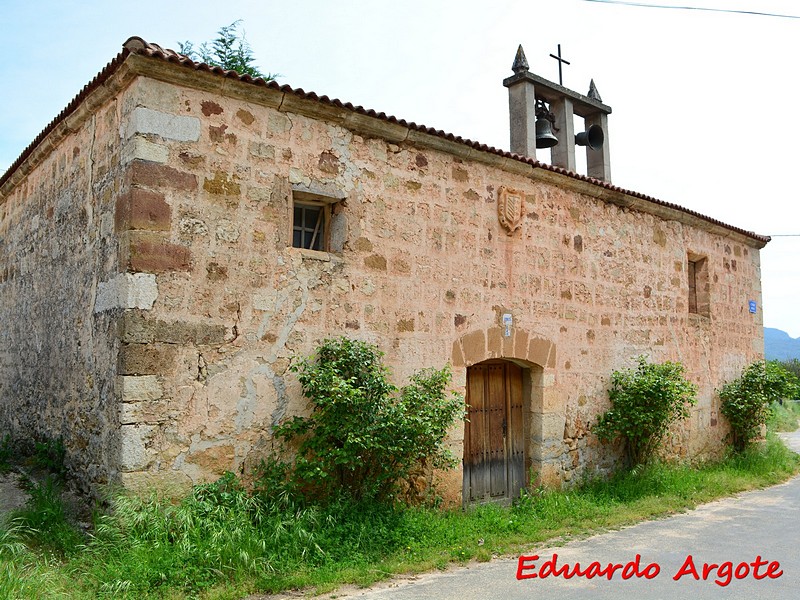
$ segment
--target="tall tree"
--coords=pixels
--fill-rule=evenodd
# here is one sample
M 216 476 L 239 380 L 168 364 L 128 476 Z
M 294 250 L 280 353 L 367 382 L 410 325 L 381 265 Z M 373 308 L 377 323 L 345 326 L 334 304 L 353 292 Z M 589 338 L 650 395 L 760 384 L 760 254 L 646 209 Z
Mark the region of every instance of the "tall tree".
M 221 27 L 218 32 L 218 37 L 209 43 L 204 41 L 197 50 L 191 41 L 179 42 L 179 51 L 193 60 L 200 61 L 212 66 L 217 66 L 256 78 L 260 77 L 267 81 L 274 80 L 278 74 L 266 73 L 262 72 L 256 64 L 250 45 L 247 41 L 244 31 L 239 32 L 242 21 L 238 20 L 229 25 Z

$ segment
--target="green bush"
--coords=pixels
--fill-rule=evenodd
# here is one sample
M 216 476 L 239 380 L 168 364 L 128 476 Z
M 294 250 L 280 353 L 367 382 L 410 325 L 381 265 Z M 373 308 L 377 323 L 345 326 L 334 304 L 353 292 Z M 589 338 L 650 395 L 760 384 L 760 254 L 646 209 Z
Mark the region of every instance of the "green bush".
M 729 421 L 731 428 L 731 439 L 734 449 L 738 452 L 743 450 L 759 437 L 761 428 L 770 416 L 770 403 L 797 396 L 800 389 L 797 377 L 784 368 L 776 361 L 757 361 L 746 367 L 740 377 L 724 385 L 718 392 L 722 401 L 721 412 Z
M 638 357 L 637 368 L 612 372 L 609 394 L 612 408 L 598 418 L 594 431 L 602 441 L 608 442 L 619 438 L 623 440 L 627 466 L 634 466 L 647 463 L 655 454 L 660 443 L 672 423 L 689 416 L 689 407 L 696 403 L 696 386 L 684 378 L 684 367 L 680 363 L 667 362 L 660 364 L 648 363 L 646 356 Z
M 312 359 L 303 359 L 291 368 L 297 373 L 305 396 L 311 400 L 314 409 L 308 417 L 295 417 L 275 429 L 277 439 L 297 447 L 296 457 L 292 466 L 286 465 L 286 481 L 293 482 L 292 491 L 308 499 L 325 502 L 341 494 L 355 501 L 367 499 L 386 500 L 392 497 L 397 483 L 421 469 L 451 467 L 456 463 L 444 444 L 445 435 L 455 419 L 463 415 L 464 404 L 460 396 L 445 392 L 451 378 L 449 368 L 425 369 L 414 374 L 409 384 L 400 390 L 388 382 L 389 373 L 376 346 L 342 337 L 323 341 Z M 276 462 L 264 468 L 273 482 L 276 478 Z
M 788 360 L 778 361 L 778 364 L 786 370 L 793 374 L 796 377 L 800 378 L 800 361 L 796 358 Z

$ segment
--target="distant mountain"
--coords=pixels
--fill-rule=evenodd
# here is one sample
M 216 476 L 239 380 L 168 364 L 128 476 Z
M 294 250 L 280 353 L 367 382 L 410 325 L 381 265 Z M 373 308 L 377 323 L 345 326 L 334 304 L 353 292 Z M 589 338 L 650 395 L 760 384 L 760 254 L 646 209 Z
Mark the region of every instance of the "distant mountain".
M 800 338 L 791 338 L 788 333 L 778 329 L 764 327 L 765 351 L 765 356 L 767 360 L 783 360 L 800 359 Z

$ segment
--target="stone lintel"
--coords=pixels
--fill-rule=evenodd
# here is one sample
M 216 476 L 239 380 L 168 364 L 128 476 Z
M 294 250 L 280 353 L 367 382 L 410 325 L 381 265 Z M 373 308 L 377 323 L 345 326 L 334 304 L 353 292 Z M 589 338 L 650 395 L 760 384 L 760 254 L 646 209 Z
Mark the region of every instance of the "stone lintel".
M 533 84 L 536 90 L 536 94 L 544 99 L 549 103 L 554 102 L 560 97 L 569 97 L 573 102 L 575 114 L 585 118 L 596 113 L 611 114 L 611 107 L 599 101 L 571 90 L 528 71 L 505 78 L 503 85 L 509 88 L 527 83 Z
M 529 347 L 527 355 L 528 360 L 533 363 L 548 368 L 553 368 L 555 365 L 555 354 L 553 351 L 553 344 L 548 340 L 540 338 L 532 338 L 529 343 Z
M 487 330 L 487 358 L 501 358 L 503 355 L 503 343 L 502 330 L 499 328 L 495 327 Z

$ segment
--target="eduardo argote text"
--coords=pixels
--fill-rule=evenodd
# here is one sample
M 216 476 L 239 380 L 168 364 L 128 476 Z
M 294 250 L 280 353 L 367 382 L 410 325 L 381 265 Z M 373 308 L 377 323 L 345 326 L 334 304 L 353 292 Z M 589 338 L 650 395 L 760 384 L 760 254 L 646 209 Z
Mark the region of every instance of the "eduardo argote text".
M 587 579 L 604 578 L 610 581 L 615 575 L 622 580 L 634 578 L 652 579 L 660 575 L 662 569 L 658 563 L 643 563 L 640 554 L 636 554 L 634 559 L 625 563 L 603 563 L 595 560 L 584 567 L 579 563 L 572 565 L 568 563 L 559 564 L 558 553 L 553 553 L 551 557 L 543 560 L 537 555 L 520 555 L 516 574 L 517 580 L 530 579 L 545 579 L 549 577 L 568 579 L 575 577 Z M 683 578 L 692 578 L 696 580 L 710 581 L 722 587 L 728 586 L 733 579 L 742 579 L 751 578 L 755 580 L 776 579 L 783 575 L 779 562 L 764 560 L 759 554 L 753 561 L 735 563 L 728 561 L 717 564 L 697 561 L 690 553 L 672 576 L 673 580 L 677 581 Z

